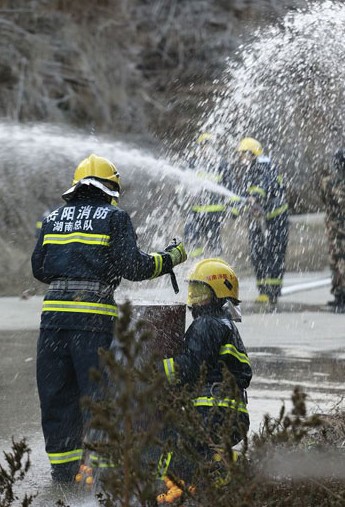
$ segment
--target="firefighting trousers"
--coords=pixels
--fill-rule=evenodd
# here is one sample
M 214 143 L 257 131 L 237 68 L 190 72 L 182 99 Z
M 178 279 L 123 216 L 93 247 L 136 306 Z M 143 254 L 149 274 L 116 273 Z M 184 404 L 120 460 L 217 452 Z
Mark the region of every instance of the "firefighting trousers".
M 90 331 L 70 330 L 41 329 L 37 349 L 37 382 L 41 408 L 41 419 L 46 449 L 52 468 L 52 478 L 59 481 L 72 480 L 79 466 L 82 455 L 82 449 L 88 415 L 81 407 L 80 403 L 81 397 L 86 396 L 95 399 L 100 397 L 98 385 L 90 380 L 89 372 L 91 368 L 99 368 L 98 349 L 101 347 L 108 350 L 114 336 L 110 333 L 95 333 Z
M 249 430 L 250 422 L 248 413 L 241 413 L 231 409 L 231 429 L 229 433 L 229 427 L 230 419 L 225 423 L 225 413 L 222 408 L 216 413 L 208 407 L 200 406 L 196 409 L 202 418 L 202 424 L 205 431 L 205 435 L 209 435 L 209 439 L 206 437 L 200 442 L 199 437 L 187 424 L 185 434 L 181 433 L 182 427 L 178 432 L 173 425 L 165 429 L 162 439 L 171 443 L 171 452 L 159 455 L 158 468 L 158 476 L 163 477 L 170 474 L 179 478 L 190 484 L 195 480 L 194 474 L 198 463 L 207 463 L 213 467 L 213 463 L 217 469 L 218 467 L 215 457 L 218 451 L 215 450 L 215 445 L 220 451 L 226 442 L 231 447 L 241 442 Z M 209 441 L 212 441 L 212 446 L 209 446 Z
M 264 227 L 258 221 L 254 221 L 249 224 L 249 243 L 251 260 L 255 273 L 257 281 L 257 286 L 260 294 L 265 294 L 276 297 L 280 296 L 285 270 L 285 259 L 288 240 L 288 214 L 284 213 L 270 220 L 267 220 Z

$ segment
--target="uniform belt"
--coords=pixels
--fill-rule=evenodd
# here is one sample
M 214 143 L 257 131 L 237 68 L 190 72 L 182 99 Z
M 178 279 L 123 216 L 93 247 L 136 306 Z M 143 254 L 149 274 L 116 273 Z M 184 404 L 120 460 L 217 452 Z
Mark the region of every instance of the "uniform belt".
M 112 294 L 114 291 L 114 287 L 101 282 L 94 281 L 74 280 L 53 280 L 49 286 L 49 290 L 82 290 L 94 292 L 99 292 Z

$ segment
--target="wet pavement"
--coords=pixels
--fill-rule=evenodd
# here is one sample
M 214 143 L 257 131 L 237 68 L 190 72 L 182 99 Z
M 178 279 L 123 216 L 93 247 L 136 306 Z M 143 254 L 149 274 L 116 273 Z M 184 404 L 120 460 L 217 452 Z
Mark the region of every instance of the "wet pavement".
M 282 296 L 276 309 L 264 311 L 254 303 L 256 292 L 254 278 L 241 279 L 241 290 L 243 322 L 238 324 L 239 329 L 252 363 L 254 374 L 252 383 L 248 391 L 249 403 L 248 407 L 251 415 L 251 431 L 258 431 L 265 412 L 277 417 L 283 402 L 287 409 L 291 408 L 291 396 L 293 388 L 297 385 L 301 386 L 307 395 L 307 407 L 310 412 L 327 412 L 336 406 L 345 409 L 344 397 L 345 357 L 345 316 L 329 313 L 326 303 L 330 298 L 329 285 Z M 25 436 L 32 451 L 32 467 L 26 482 L 26 488 L 33 492 L 38 489 L 41 493 L 32 505 L 42 507 L 54 505 L 57 498 L 67 499 L 72 506 L 95 504 L 84 499 L 72 500 L 66 491 L 54 489 L 50 483 L 49 464 L 45 454 L 40 425 L 40 414 L 35 375 L 35 356 L 42 297 L 36 296 L 26 300 L 18 298 L 0 298 L 0 399 L 1 403 L 0 420 L 0 446 L 2 450 L 9 450 L 12 437 L 17 441 Z M 138 284 L 135 297 L 142 294 L 145 300 L 184 301 L 186 288 L 181 286 L 181 293 L 175 297 L 170 286 L 166 283 L 150 290 L 146 284 Z M 291 287 L 304 281 L 327 280 L 328 271 L 320 273 L 287 274 L 284 287 Z M 129 293 L 127 287 L 119 294 L 118 301 L 124 300 Z M 191 321 L 188 315 L 187 324 Z

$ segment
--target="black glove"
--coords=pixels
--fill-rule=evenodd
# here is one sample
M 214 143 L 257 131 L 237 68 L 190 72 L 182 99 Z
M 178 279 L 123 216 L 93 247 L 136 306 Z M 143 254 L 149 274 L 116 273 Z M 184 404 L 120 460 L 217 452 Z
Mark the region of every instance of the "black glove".
M 247 200 L 248 210 L 249 214 L 256 220 L 259 220 L 264 217 L 264 210 L 263 208 L 254 197 L 249 197 Z
M 174 267 L 179 264 L 185 262 L 187 258 L 187 254 L 184 247 L 183 243 L 179 240 L 175 239 L 165 248 L 165 251 L 170 255 L 172 262 L 172 267 Z

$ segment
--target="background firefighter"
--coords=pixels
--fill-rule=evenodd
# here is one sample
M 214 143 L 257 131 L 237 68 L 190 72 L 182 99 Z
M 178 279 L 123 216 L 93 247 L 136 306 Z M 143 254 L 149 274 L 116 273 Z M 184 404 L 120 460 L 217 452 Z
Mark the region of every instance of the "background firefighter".
M 336 313 L 345 313 L 345 149 L 338 149 L 334 155 L 330 174 L 323 178 L 321 184 L 321 198 L 325 205 L 326 217 L 325 221 L 329 247 L 329 259 L 332 276 L 331 287 L 331 292 L 334 296 L 334 300 L 328 303 Z
M 226 205 L 219 195 L 212 193 L 205 188 L 192 199 L 184 231 L 184 237 L 185 241 L 188 246 L 189 258 L 194 258 L 201 257 L 205 255 L 222 255 L 221 227 Z M 221 183 L 221 178 L 217 162 L 218 158 L 215 148 L 215 136 L 207 132 L 200 134 L 197 139 L 195 152 L 192 156 L 189 164 L 191 169 L 195 170 L 196 176 L 206 182 Z M 205 166 L 206 170 L 201 169 Z
M 232 430 L 229 436 L 232 446 L 240 442 L 249 428 L 249 419 L 246 390 L 252 378 L 252 371 L 249 359 L 235 322 L 241 320 L 238 279 L 231 267 L 223 260 L 215 258 L 198 261 L 188 278 L 188 294 L 187 303 L 192 313 L 193 321 L 185 333 L 183 350 L 179 355 L 162 360 L 168 382 L 178 387 L 186 384 L 192 389 L 200 382 L 202 366 L 206 366 L 206 376 L 198 396 L 191 401 L 202 417 L 203 425 L 214 433 L 216 440 L 226 412 L 231 411 L 232 421 Z M 193 467 L 184 456 L 173 455 L 168 471 L 189 483 L 193 478 Z M 212 462 L 216 452 L 203 442 L 192 442 L 201 458 Z M 227 392 L 224 397 L 223 376 L 224 366 L 234 380 L 233 392 Z M 215 414 L 213 407 L 219 408 Z
M 114 291 L 123 278 L 134 281 L 154 278 L 170 272 L 174 266 L 186 260 L 186 254 L 182 243 L 167 247 L 166 251 L 148 254 L 138 248 L 135 234 L 129 215 L 115 205 L 118 199 L 120 190 L 120 179 L 117 169 L 109 160 L 92 154 L 78 165 L 74 174 L 73 186 L 62 195 L 66 204 L 53 211 L 44 219 L 38 240 L 32 256 L 32 269 L 35 278 L 49 285 L 43 304 L 37 355 L 37 380 L 46 450 L 52 467 L 53 480 L 65 482 L 73 480 L 83 455 L 83 435 L 86 423 L 86 415 L 80 408 L 80 396 L 99 396 L 96 384 L 89 379 L 89 368 L 98 368 L 98 348 L 110 349 L 113 338 L 114 325 L 117 315 L 117 309 L 114 299 Z
M 277 168 L 268 157 L 263 157 L 263 149 L 260 143 L 252 138 L 243 138 L 236 150 L 236 160 L 230 168 L 224 170 L 222 183 L 230 190 L 239 196 L 230 198 L 229 206 L 230 214 L 234 218 L 245 211 L 247 215 L 250 255 L 256 278 L 257 288 L 260 293 L 255 302 L 275 304 L 280 295 L 285 271 L 285 260 L 288 241 L 288 207 L 283 179 Z

